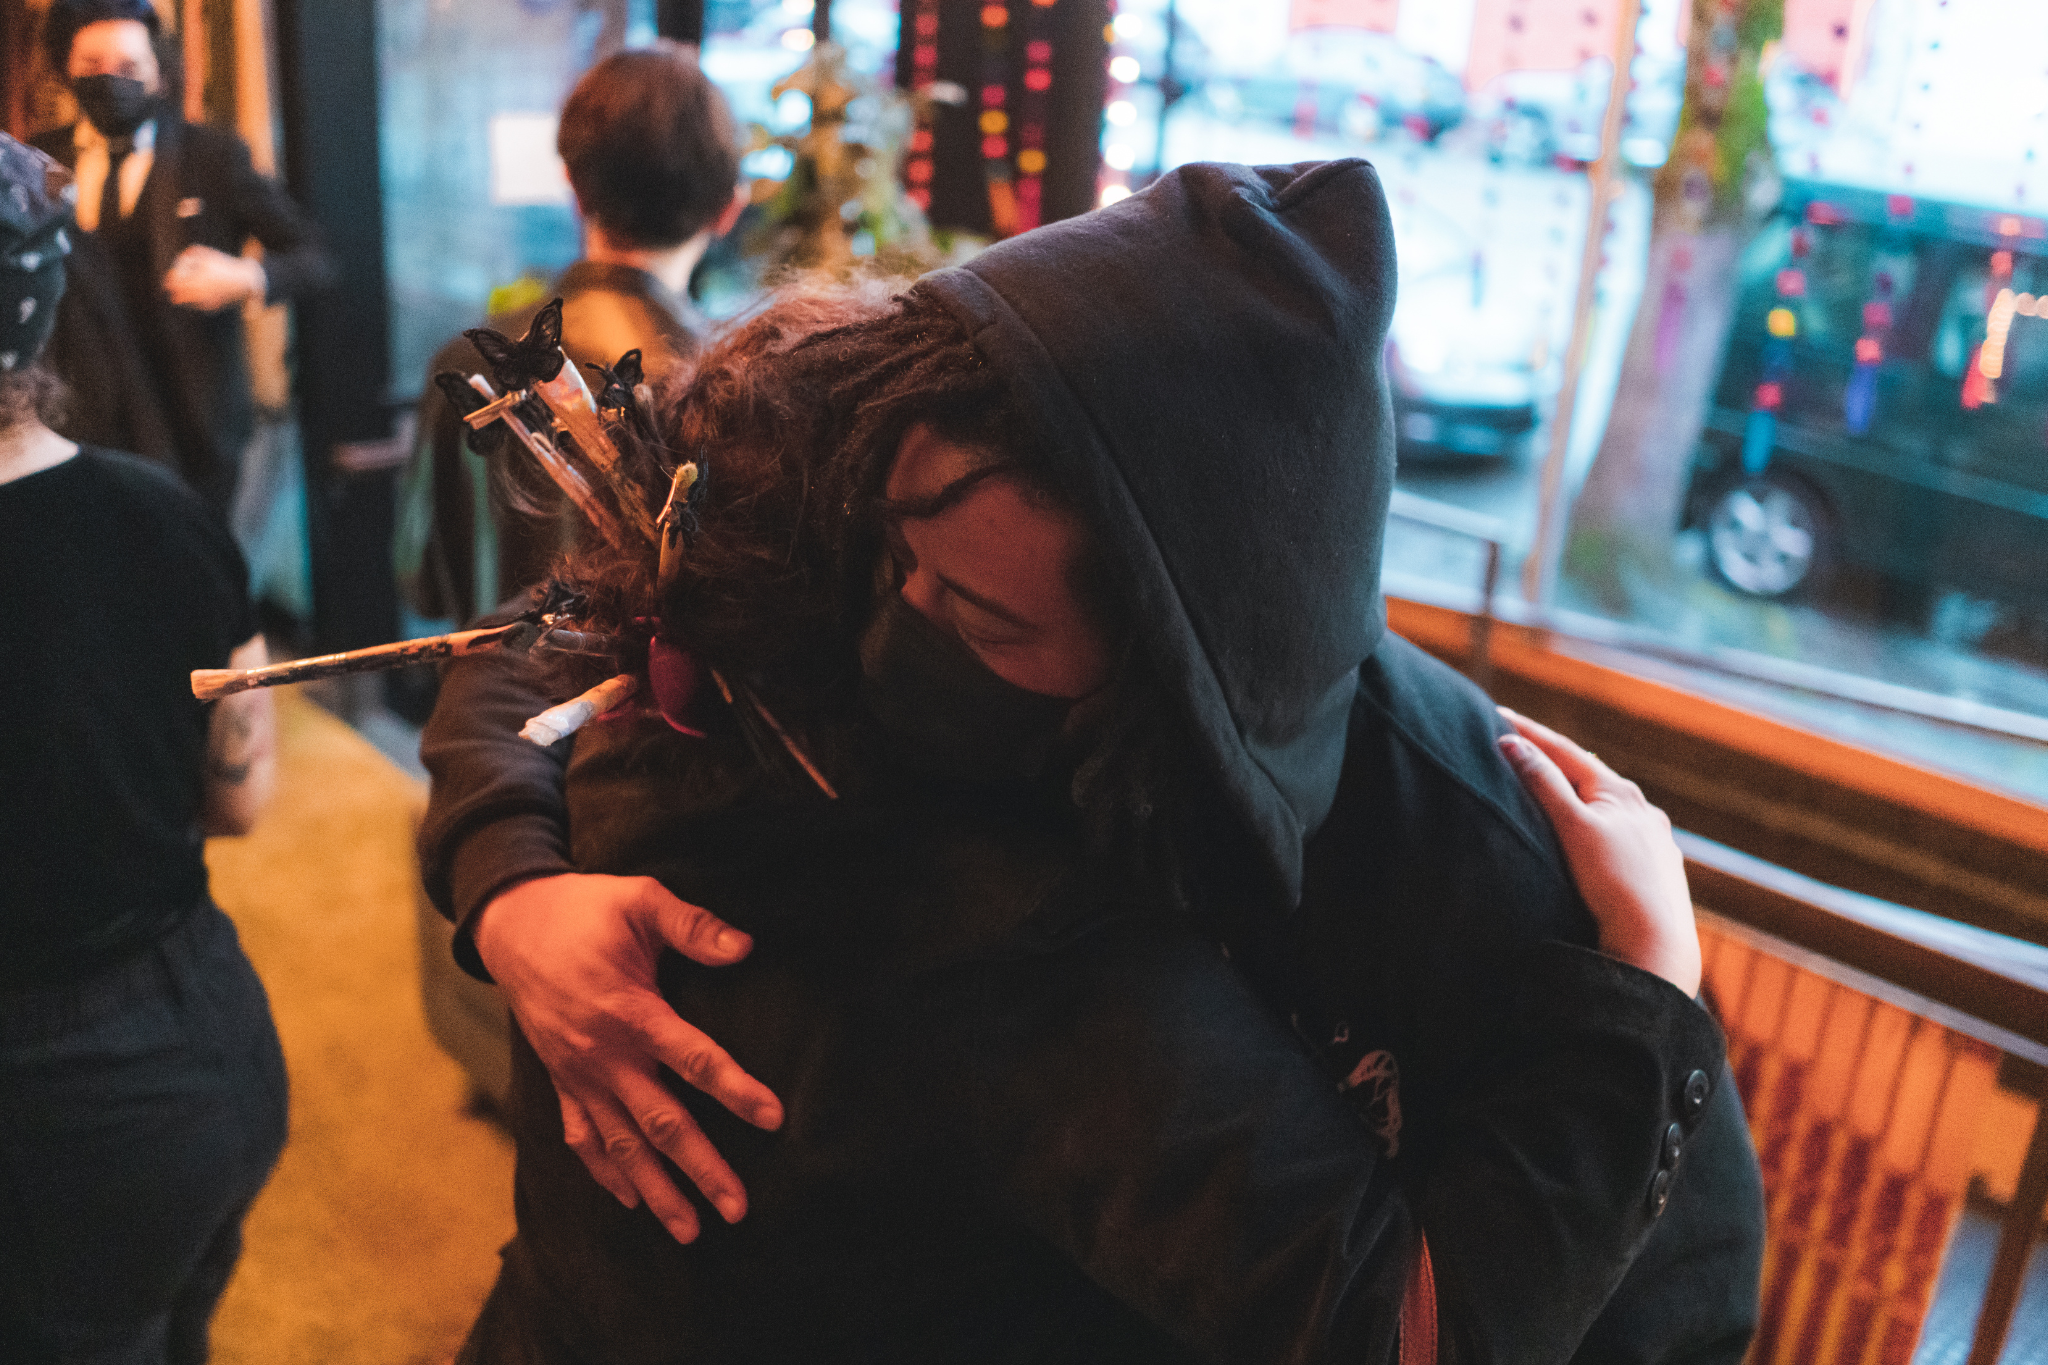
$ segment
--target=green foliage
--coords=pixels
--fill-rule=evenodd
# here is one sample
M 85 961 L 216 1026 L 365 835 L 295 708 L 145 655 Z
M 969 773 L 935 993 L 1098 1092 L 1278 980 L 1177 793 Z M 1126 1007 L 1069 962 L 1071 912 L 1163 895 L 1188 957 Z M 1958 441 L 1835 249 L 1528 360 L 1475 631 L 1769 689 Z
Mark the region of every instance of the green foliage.
M 1761 68 L 1765 49 L 1782 35 L 1785 0 L 1696 0 L 1689 38 L 1685 98 L 1671 156 L 1656 178 L 1660 211 L 1676 214 L 1685 228 L 1696 232 L 1711 223 L 1740 220 L 1745 214 L 1747 180 L 1772 155 L 1768 137 L 1768 111 Z

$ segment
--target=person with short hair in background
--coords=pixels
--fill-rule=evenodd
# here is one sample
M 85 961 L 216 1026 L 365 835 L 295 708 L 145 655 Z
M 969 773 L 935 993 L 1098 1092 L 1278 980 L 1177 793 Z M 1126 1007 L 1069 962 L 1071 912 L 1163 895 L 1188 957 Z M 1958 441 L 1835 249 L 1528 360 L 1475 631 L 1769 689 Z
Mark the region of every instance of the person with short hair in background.
M 583 254 L 533 306 L 489 317 L 485 325 L 511 338 L 523 335 L 548 299 L 564 299 L 562 347 L 573 364 L 609 364 L 636 349 L 650 383 L 697 350 L 709 327 L 687 298 L 689 278 L 711 242 L 731 229 L 740 211 L 738 134 L 726 101 L 699 65 L 693 48 L 661 39 L 648 47 L 616 54 L 594 65 L 577 84 L 560 112 L 557 144 L 582 218 Z M 482 462 L 465 448 L 466 425 L 432 380 L 437 373 L 486 374 L 490 371 L 466 335 L 450 341 L 430 361 L 420 405 L 418 441 L 401 495 L 397 573 L 414 610 L 427 619 L 467 620 L 542 579 L 572 533 L 553 500 L 542 497 L 539 515 L 524 514 L 487 480 Z
M 260 689 L 204 705 L 189 685 L 194 669 L 264 665 L 244 562 L 221 520 L 162 467 L 67 440 L 48 427 L 63 385 L 37 363 L 62 292 L 72 225 L 66 173 L 47 157 L 0 135 L 0 576 L 29 608 L 0 664 L 0 714 L 7 727 L 0 782 L 0 1119 L 0 1358 L 29 1365 L 191 1365 L 206 1359 L 208 1324 L 239 1255 L 243 1216 L 273 1167 L 286 1137 L 286 1074 L 265 991 L 209 889 L 203 837 L 247 833 L 274 783 L 272 699 Z
M 78 187 L 77 223 L 92 239 L 75 272 L 83 277 L 61 319 L 51 360 L 77 398 L 68 434 L 161 457 L 164 443 L 178 472 L 225 519 L 233 503 L 244 452 L 254 433 L 256 416 L 241 305 L 305 297 L 331 284 L 335 272 L 314 225 L 276 182 L 255 170 L 248 146 L 234 132 L 182 120 L 156 49 L 162 28 L 151 0 L 53 0 L 42 33 L 52 67 L 66 77 L 83 115 L 76 123 L 37 136 L 33 144 L 74 172 Z M 240 254 L 252 238 L 264 248 L 260 261 Z M 146 396 L 134 383 L 137 358 Z

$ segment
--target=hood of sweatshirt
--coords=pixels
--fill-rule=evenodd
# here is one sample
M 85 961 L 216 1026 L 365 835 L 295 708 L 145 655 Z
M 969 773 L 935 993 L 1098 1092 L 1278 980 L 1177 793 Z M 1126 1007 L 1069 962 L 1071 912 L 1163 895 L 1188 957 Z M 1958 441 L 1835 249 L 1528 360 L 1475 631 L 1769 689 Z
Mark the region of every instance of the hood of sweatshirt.
M 1013 238 L 921 283 L 965 325 L 982 356 L 1004 374 L 1015 408 L 1102 544 L 1142 645 L 1238 817 L 1249 825 L 1289 906 L 1299 899 L 1303 843 L 1327 815 L 1336 791 L 1356 673 L 1385 631 L 1378 570 L 1395 463 L 1393 424 L 1381 353 L 1396 293 L 1395 253 L 1385 198 L 1373 167 L 1359 159 L 1288 166 L 1185 165 L 1117 204 Z

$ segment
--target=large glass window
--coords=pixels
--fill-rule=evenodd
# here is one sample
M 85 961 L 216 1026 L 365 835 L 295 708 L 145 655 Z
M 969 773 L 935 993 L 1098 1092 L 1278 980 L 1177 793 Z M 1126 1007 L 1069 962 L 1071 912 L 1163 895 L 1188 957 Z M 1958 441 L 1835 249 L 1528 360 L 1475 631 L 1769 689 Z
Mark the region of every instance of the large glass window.
M 581 246 L 571 196 L 553 152 L 556 111 L 583 69 L 610 52 L 654 37 L 654 0 L 378 0 L 380 122 L 395 399 L 415 398 L 434 350 L 489 311 L 494 292 L 524 279 L 544 281 L 574 261 Z
M 554 151 L 556 113 L 577 79 L 594 61 L 622 48 L 642 45 L 655 38 L 656 4 L 649 0 L 379 0 L 379 27 L 387 260 L 392 292 L 394 397 L 415 398 L 434 350 L 492 310 L 525 302 L 577 258 L 581 241 L 572 198 Z M 800 131 L 809 120 L 809 103 L 800 93 L 773 99 L 769 89 L 810 55 L 814 0 L 707 0 L 703 66 L 725 93 L 743 130 L 757 124 L 768 137 Z M 897 21 L 894 0 L 838 0 L 832 10 L 833 32 L 855 73 L 885 79 L 894 55 Z M 772 178 L 787 173 L 786 152 L 773 147 L 752 157 L 743 171 Z
M 1598 0 L 1117 0 L 1100 193 L 1113 200 L 1187 159 L 1287 161 L 1355 154 L 1372 159 L 1387 186 L 1400 254 L 1400 295 L 1386 362 L 1395 396 L 1404 498 L 1387 543 L 1388 588 L 1461 606 L 1475 601 L 1489 535 L 1501 545 L 1503 610 L 1694 667 L 1728 695 L 2040 798 L 2048 791 L 2048 428 L 2048 226 L 2032 207 L 2048 198 L 2039 133 L 2048 114 L 2048 9 L 1910 0 L 1784 0 L 1781 23 L 1758 4 L 1729 4 L 1701 18 L 1671 0 L 1641 4 L 1620 83 L 1613 79 L 1622 4 Z M 1611 160 L 1597 162 L 1610 93 L 1627 99 Z M 1689 72 L 1695 105 L 1680 128 Z

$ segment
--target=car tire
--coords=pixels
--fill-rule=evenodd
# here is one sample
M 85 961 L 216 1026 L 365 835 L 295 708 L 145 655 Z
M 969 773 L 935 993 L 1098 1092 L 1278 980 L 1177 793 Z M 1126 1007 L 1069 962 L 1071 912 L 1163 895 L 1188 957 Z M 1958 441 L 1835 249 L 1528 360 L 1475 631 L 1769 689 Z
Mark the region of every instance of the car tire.
M 1706 518 L 1707 557 L 1716 576 L 1729 587 L 1754 598 L 1779 599 L 1811 588 L 1819 581 L 1828 559 L 1828 511 L 1815 492 L 1799 481 L 1768 475 L 1728 487 L 1713 503 Z

